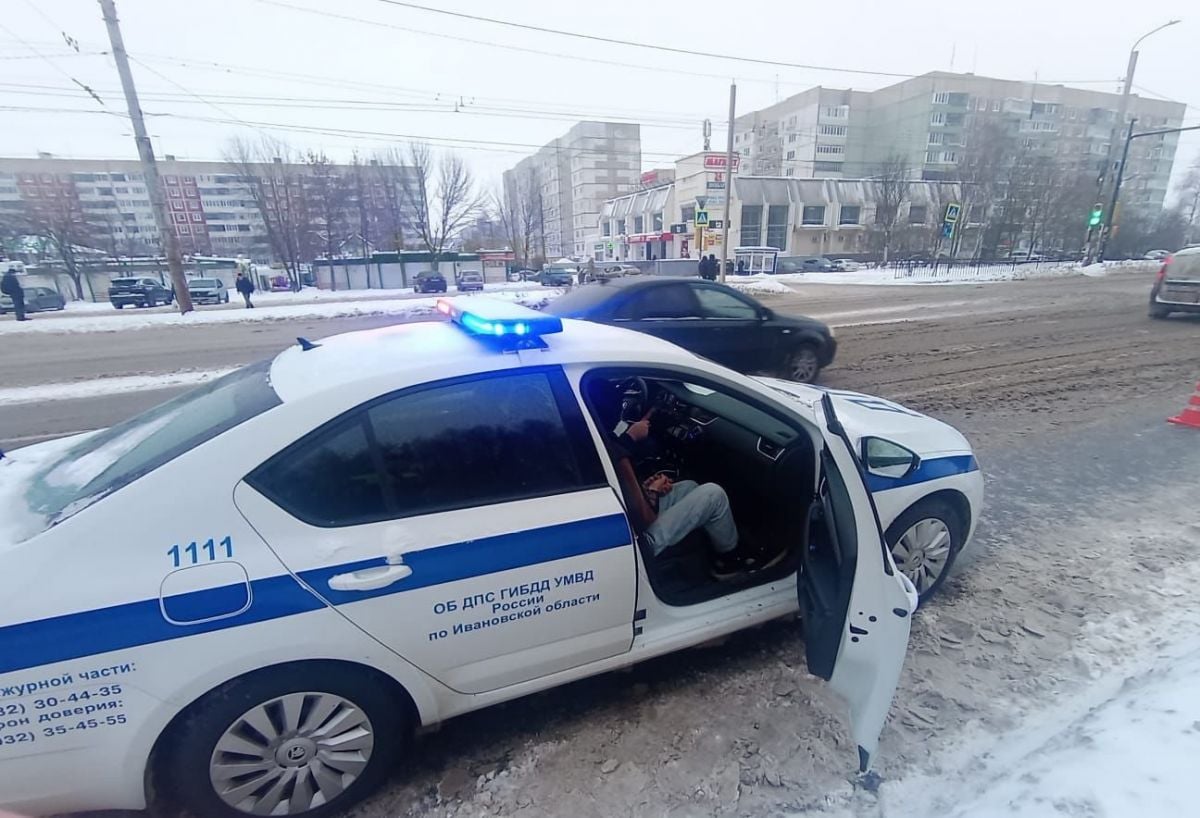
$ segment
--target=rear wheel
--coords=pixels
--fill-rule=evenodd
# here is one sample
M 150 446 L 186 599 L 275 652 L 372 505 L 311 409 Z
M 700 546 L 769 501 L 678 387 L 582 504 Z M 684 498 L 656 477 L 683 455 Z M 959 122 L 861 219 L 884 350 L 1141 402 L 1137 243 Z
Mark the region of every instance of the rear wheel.
M 114 303 L 114 307 L 119 310 L 124 308 L 123 307 L 125 306 L 124 303 Z
M 231 682 L 199 700 L 172 735 L 163 738 L 164 754 L 157 771 L 160 778 L 157 788 L 185 812 L 208 818 L 237 818 L 248 815 L 302 815 L 314 818 L 341 813 L 384 781 L 404 743 L 409 728 L 403 707 L 373 675 L 347 667 L 299 665 L 254 673 Z
M 810 383 L 815 381 L 820 371 L 820 365 L 816 349 L 811 344 L 803 344 L 792 351 L 788 356 L 783 367 L 781 374 L 783 378 L 799 382 Z
M 918 591 L 920 603 L 924 604 L 941 587 L 965 541 L 968 526 L 956 508 L 940 496 L 918 501 L 897 518 L 886 531 L 885 538 L 897 568 L 911 580 Z

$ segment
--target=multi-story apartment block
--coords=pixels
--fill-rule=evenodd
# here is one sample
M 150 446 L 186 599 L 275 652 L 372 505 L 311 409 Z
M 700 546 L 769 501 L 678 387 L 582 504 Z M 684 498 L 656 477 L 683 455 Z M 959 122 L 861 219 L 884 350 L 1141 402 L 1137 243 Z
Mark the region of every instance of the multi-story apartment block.
M 1015 148 L 1054 158 L 1056 164 L 1097 175 L 1105 170 L 1114 136 L 1119 140 L 1128 123 L 1116 123 L 1120 94 L 947 72 L 934 72 L 870 92 L 813 88 L 767 108 L 736 119 L 735 146 L 755 174 L 823 178 L 868 177 L 892 156 L 902 157 L 916 180 L 959 179 L 964 159 L 988 123 L 999 126 Z M 1157 209 L 1163 204 L 1179 135 L 1170 134 L 1134 141 L 1129 155 L 1124 200 L 1129 206 Z M 1180 103 L 1133 96 L 1130 100 L 1128 116 L 1137 119 L 1137 130 L 1179 127 L 1187 107 Z
M 554 140 L 504 173 L 503 182 L 506 195 L 513 201 L 526 197 L 535 197 L 542 219 L 533 245 L 547 258 L 586 254 L 587 237 L 595 232 L 602 203 L 606 200 L 638 188 L 641 171 L 640 126 L 635 124 L 585 121 L 577 124 L 561 137 Z
M 134 256 L 160 253 L 160 241 L 140 163 L 135 160 L 75 160 L 43 154 L 36 158 L 0 158 L 0 216 L 20 217 L 24 214 L 60 214 L 77 222 L 80 243 L 113 256 Z M 224 162 L 180 161 L 169 155 L 158 162 L 170 220 L 186 255 L 242 255 L 268 261 L 275 256 L 254 190 L 258 182 Z M 364 197 L 375 225 L 411 223 L 411 208 L 397 198 L 371 166 L 365 166 Z M 313 169 L 306 164 L 272 162 L 269 173 L 291 181 L 286 186 L 260 185 L 259 192 L 263 199 L 280 190 L 297 192 L 296 201 L 286 204 L 299 210 Z M 347 203 L 343 225 L 339 225 L 339 243 L 357 236 L 360 222 L 356 204 Z M 307 229 L 297 240 L 315 256 L 324 250 Z M 355 168 L 346 164 L 331 168 L 349 189 Z M 394 235 L 369 237 L 373 246 L 392 247 Z M 383 217 L 390 211 L 397 211 L 392 220 Z M 314 206 L 306 216 L 316 219 Z M 351 192 L 345 198 L 349 203 L 357 193 Z

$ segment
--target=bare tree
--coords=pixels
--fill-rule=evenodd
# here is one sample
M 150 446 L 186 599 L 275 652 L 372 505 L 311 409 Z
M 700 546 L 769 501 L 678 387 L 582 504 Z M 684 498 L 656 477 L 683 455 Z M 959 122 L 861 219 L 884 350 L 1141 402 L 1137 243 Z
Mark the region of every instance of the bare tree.
M 74 284 L 76 299 L 84 299 L 82 282 L 84 271 L 81 265 L 90 248 L 102 242 L 102 228 L 84 212 L 77 197 L 61 190 L 57 197 L 26 204 L 24 211 L 24 225 L 30 234 L 40 237 L 54 256 L 60 261 Z
M 436 158 L 429 146 L 421 143 L 411 143 L 406 157 L 408 168 L 403 180 L 404 201 L 411 211 L 414 233 L 431 255 L 431 267 L 436 270 L 441 256 L 450 243 L 482 206 L 482 197 L 476 192 L 472 175 L 461 157 L 448 153 Z
M 878 232 L 883 264 L 887 264 L 894 234 L 898 223 L 902 203 L 909 198 L 911 184 L 909 164 L 907 158 L 900 154 L 893 154 L 879 165 L 876 173 L 872 176 L 875 182 L 875 227 Z
M 352 158 L 351 169 L 351 181 L 353 189 L 353 202 L 358 222 L 358 237 L 362 246 L 362 254 L 366 271 L 366 279 L 367 289 L 371 287 L 370 265 L 369 260 L 371 252 L 372 238 L 375 234 L 374 226 L 378 219 L 379 214 L 374 193 L 374 182 L 363 163 L 359 154 L 355 151 Z
M 293 289 L 300 290 L 300 264 L 305 257 L 303 250 L 307 244 L 310 228 L 304 185 L 294 170 L 295 156 L 291 148 L 283 141 L 265 137 L 255 145 L 239 138 L 232 140 L 225 154 L 225 161 L 247 188 L 263 222 L 272 255 L 284 264 Z
M 528 267 L 535 252 L 535 239 L 542 233 L 541 183 L 538 173 L 532 168 L 522 177 L 516 178 L 499 193 L 493 195 L 493 207 L 513 251 L 522 266 Z
M 1196 159 L 1186 173 L 1177 191 L 1180 208 L 1186 223 L 1184 243 L 1189 244 L 1200 239 L 1200 159 Z
M 353 194 L 352 181 L 343 176 L 323 152 L 309 152 L 305 159 L 308 171 L 307 186 L 310 196 L 311 212 L 315 219 L 313 231 L 323 241 L 325 258 L 329 261 L 331 290 L 336 290 L 336 277 L 333 265 L 335 253 L 347 235 L 346 224 L 348 210 Z
M 957 166 L 958 177 L 962 188 L 960 202 L 962 209 L 958 228 L 955 232 L 952 250 L 955 256 L 960 252 L 967 225 L 979 224 L 971 254 L 975 259 L 980 256 L 989 221 L 993 213 L 993 203 L 1004 182 L 1013 149 L 1013 139 L 1002 122 L 989 118 L 970 117 L 964 136 L 964 143 Z

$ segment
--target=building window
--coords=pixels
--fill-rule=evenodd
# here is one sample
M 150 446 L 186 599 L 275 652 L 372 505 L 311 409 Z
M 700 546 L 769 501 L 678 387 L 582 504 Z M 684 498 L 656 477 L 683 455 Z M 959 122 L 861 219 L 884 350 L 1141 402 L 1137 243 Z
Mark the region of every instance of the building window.
M 817 161 L 813 163 L 813 172 L 828 173 L 840 173 L 843 169 L 843 165 L 841 162 Z
M 608 237 L 612 235 L 611 224 L 609 221 L 605 220 L 602 224 L 602 236 Z
M 844 154 L 844 146 L 840 145 L 817 145 L 815 152 L 820 155 L 839 155 Z
M 794 168 L 792 167 L 788 167 L 785 171 L 785 176 L 791 177 L 794 176 Z
M 740 245 L 747 247 L 761 245 L 761 235 L 762 205 L 743 205 L 741 210 L 740 223 Z
M 786 249 L 787 232 L 789 209 L 789 205 L 770 205 L 768 209 L 767 222 L 766 245 L 781 250 Z
M 932 98 L 932 103 L 936 105 L 944 105 L 949 103 L 950 99 L 950 92 L 934 92 Z
M 923 205 L 910 205 L 908 220 L 908 224 L 925 224 L 927 215 L 927 206 Z
M 681 208 L 681 220 L 686 223 L 694 221 L 695 213 L 695 205 L 688 205 Z
M 861 206 L 855 205 L 842 205 L 839 212 L 839 225 L 855 225 L 859 224 L 861 213 Z
M 1001 104 L 999 100 L 992 100 L 991 105 L 991 110 L 993 113 L 1000 112 L 1001 108 Z
M 822 113 L 826 116 L 832 118 L 845 118 L 847 114 L 847 106 L 830 106 L 822 109 Z
M 845 136 L 847 133 L 847 126 L 841 125 L 821 125 L 819 130 L 821 135 L 834 136 Z
M 644 232 L 644 216 L 634 216 L 634 234 L 640 234 Z
M 191 215 L 191 221 L 194 223 L 203 223 L 203 213 L 193 212 Z
M 653 214 L 652 218 L 653 228 L 653 232 L 660 233 L 664 230 L 664 219 L 662 211 Z
M 788 140 L 787 138 L 788 143 L 794 143 L 796 140 L 796 134 L 793 133 L 788 135 Z
M 956 162 L 957 156 L 955 151 L 943 151 L 941 157 L 941 161 L 944 163 L 952 163 Z
M 933 145 L 941 145 L 945 143 L 945 138 L 946 134 L 943 132 L 931 132 L 928 136 L 928 144 Z
M 823 226 L 825 222 L 825 205 L 813 205 L 811 206 L 804 206 L 802 212 L 802 225 L 809 226 Z
M 936 112 L 930 115 L 930 124 L 936 126 L 946 125 L 946 114 L 943 112 Z
M 793 150 L 789 150 L 786 155 L 786 159 L 790 160 L 794 160 L 795 158 L 795 151 Z

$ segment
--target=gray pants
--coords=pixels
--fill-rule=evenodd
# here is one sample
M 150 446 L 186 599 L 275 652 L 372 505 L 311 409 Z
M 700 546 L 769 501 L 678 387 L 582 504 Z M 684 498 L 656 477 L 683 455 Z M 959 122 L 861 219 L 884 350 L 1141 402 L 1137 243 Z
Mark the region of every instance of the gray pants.
M 692 531 L 700 527 L 704 528 L 715 550 L 721 553 L 727 553 L 737 548 L 738 534 L 731 512 L 728 498 L 723 488 L 715 483 L 698 484 L 694 481 L 686 480 L 674 483 L 672 490 L 660 498 L 657 520 L 649 526 L 644 535 L 655 556 L 681 540 Z

